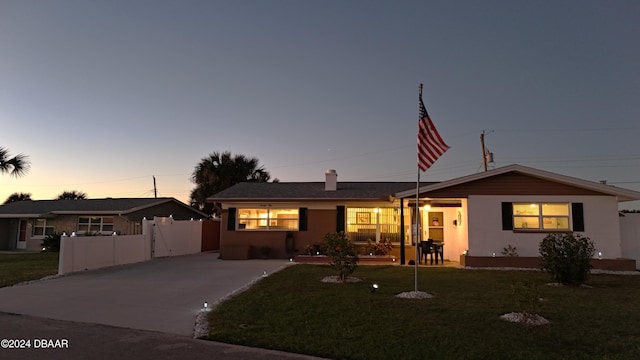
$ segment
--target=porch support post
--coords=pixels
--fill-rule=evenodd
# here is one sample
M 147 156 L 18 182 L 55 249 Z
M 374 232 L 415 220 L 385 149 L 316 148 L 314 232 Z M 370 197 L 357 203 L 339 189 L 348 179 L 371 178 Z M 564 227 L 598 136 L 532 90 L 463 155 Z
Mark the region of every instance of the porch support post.
M 403 198 L 400 198 L 400 235 L 400 263 L 401 265 L 405 265 L 405 239 L 404 208 L 404 203 Z

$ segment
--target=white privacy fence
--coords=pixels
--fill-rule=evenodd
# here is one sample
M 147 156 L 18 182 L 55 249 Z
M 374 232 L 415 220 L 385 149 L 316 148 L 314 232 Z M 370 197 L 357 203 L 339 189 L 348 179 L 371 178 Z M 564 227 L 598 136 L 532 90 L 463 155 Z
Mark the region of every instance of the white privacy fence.
M 202 221 L 177 221 L 170 218 L 155 218 L 151 220 L 143 220 L 143 235 L 84 236 L 66 235 L 61 236 L 58 274 L 62 274 L 145 261 L 158 257 L 177 256 L 197 253 L 201 252 L 202 236 Z
M 620 217 L 621 243 L 621 250 L 624 257 L 627 258 L 636 260 L 636 267 L 640 270 L 640 213 L 627 213 L 622 217 Z

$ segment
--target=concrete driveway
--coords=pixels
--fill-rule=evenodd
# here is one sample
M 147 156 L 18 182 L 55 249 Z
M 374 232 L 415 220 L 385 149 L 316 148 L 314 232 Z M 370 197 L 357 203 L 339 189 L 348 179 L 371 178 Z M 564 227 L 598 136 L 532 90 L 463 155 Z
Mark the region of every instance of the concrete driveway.
M 230 261 L 219 260 L 217 253 L 202 253 L 188 256 L 155 259 L 148 262 L 79 273 L 0 289 L 0 312 L 12 313 L 59 320 L 107 325 L 135 329 L 154 331 L 185 336 L 193 336 L 196 319 L 205 301 L 212 304 L 260 279 L 265 271 L 268 275 L 290 264 L 285 260 L 262 260 Z

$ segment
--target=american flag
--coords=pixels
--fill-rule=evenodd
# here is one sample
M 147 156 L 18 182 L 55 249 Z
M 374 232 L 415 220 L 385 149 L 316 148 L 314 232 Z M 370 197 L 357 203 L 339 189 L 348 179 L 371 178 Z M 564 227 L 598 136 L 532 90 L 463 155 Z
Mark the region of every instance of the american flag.
M 422 100 L 422 91 L 420 91 L 419 100 L 419 118 L 418 125 L 417 148 L 417 160 L 418 166 L 421 171 L 425 171 L 445 152 L 450 148 L 441 138 L 429 116 Z

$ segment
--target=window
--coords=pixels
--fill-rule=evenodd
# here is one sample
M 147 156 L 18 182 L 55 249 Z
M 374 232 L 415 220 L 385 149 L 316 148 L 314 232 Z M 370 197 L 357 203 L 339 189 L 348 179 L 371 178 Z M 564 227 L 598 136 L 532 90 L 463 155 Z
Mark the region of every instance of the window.
M 237 209 L 238 225 L 237 229 L 242 230 L 298 230 L 299 218 L 299 209 L 281 209 L 261 208 L 257 209 Z
M 569 203 L 513 203 L 513 229 L 520 230 L 570 230 L 570 218 Z
M 114 217 L 79 217 L 78 222 L 78 232 L 83 233 L 112 233 L 114 228 Z
M 36 237 L 43 237 L 47 235 L 54 234 L 54 227 L 52 226 L 48 226 L 46 222 L 46 219 L 36 219 L 34 224 L 33 231 L 33 236 Z
M 355 242 L 366 242 L 367 240 L 376 241 L 376 234 L 380 232 L 380 239 L 387 239 L 395 243 L 400 241 L 400 222 L 399 209 L 395 208 L 347 208 L 347 213 L 346 217 L 347 223 L 347 233 L 350 239 Z

